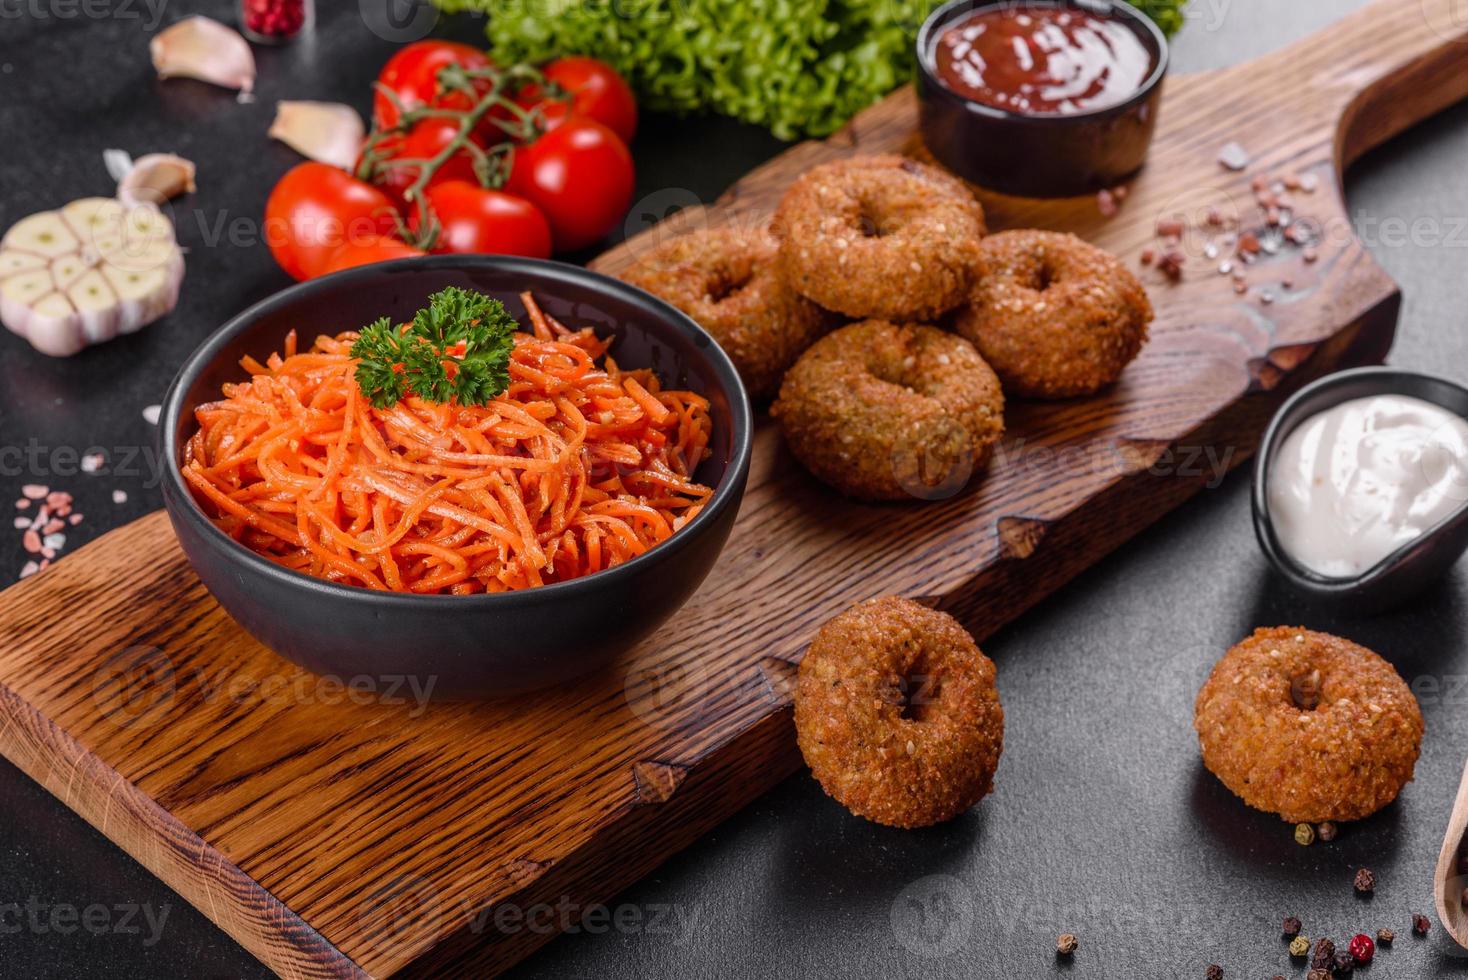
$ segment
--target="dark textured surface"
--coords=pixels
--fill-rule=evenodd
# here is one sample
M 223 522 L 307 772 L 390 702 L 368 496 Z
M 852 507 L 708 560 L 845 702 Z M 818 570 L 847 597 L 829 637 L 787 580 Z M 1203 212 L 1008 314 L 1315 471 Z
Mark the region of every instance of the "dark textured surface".
M 1269 576 L 1249 527 L 1246 479 L 1240 474 L 1173 515 L 990 642 L 1009 722 L 995 796 L 954 824 L 912 834 L 880 828 L 850 816 L 798 776 L 615 900 L 625 927 L 559 939 L 513 973 L 518 977 L 686 977 L 1193 978 L 1217 961 L 1232 978 L 1303 977 L 1278 938 L 1281 916 L 1298 914 L 1311 938 L 1393 927 L 1400 938 L 1374 965 L 1375 976 L 1424 978 L 1468 972 L 1439 925 L 1425 942 L 1410 935 L 1409 913 L 1431 906 L 1431 872 L 1468 743 L 1468 582 L 1463 568 L 1430 596 L 1385 618 L 1355 619 L 1297 601 Z M 191 262 L 179 311 L 141 334 L 60 362 L 41 357 L 7 333 L 0 338 L 0 503 L 6 510 L 24 482 L 43 482 L 75 494 L 86 521 L 69 531 L 67 550 L 159 505 L 145 458 L 133 459 L 137 474 L 78 475 L 67 453 L 41 452 L 39 473 L 10 448 L 107 448 L 113 463 L 152 438 L 143 417 L 189 349 L 230 314 L 286 284 L 248 225 L 239 244 L 209 244 L 214 229 L 257 220 L 272 181 L 295 157 L 262 137 L 277 97 L 343 99 L 366 108 L 366 85 L 392 47 L 365 29 L 354 4 L 331 4 L 311 45 L 261 53 L 260 101 L 248 106 L 194 82 L 154 83 L 146 58 L 147 7 L 113 3 L 113 17 L 64 19 L 65 2 L 0 5 L 0 227 L 34 211 L 111 189 L 99 158 L 103 147 L 178 151 L 199 161 L 201 191 L 174 210 Z M 1201 768 L 1190 724 L 1192 696 L 1217 655 L 1255 626 L 1282 622 L 1336 631 L 1382 651 L 1417 689 L 1428 725 L 1418 777 L 1396 804 L 1327 845 L 1298 848 L 1282 822 L 1247 810 Z M 252 958 L 97 833 L 7 764 L 0 767 L 0 973 L 7 977 L 265 977 Z M 1352 174 L 1351 203 L 1359 232 L 1405 288 L 1406 307 L 1394 363 L 1468 379 L 1462 272 L 1468 253 L 1468 109 L 1458 108 L 1373 155 Z M 630 221 L 716 193 L 779 146 L 760 132 L 716 121 L 649 120 L 636 148 L 643 201 Z M 1356 0 L 1199 0 L 1175 54 L 1179 71 L 1225 65 L 1265 52 L 1360 5 Z M 11 582 L 25 558 L 8 521 L 0 525 L 0 583 Z M 1373 900 L 1357 899 L 1350 878 L 1364 864 L 1381 879 Z M 1053 938 L 1067 930 L 1082 940 L 1071 965 L 1056 964 Z M 168 5 L 165 23 L 198 9 L 228 11 L 220 4 Z M 165 920 L 157 941 L 138 906 Z M 92 934 L 67 915 L 91 907 Z M 472 38 L 475 25 L 461 21 L 451 30 Z

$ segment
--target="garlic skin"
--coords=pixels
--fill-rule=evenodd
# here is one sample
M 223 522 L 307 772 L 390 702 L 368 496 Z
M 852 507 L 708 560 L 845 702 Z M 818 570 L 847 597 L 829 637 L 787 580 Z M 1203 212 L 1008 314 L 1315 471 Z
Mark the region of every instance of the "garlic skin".
M 366 137 L 365 125 L 355 109 L 343 104 L 311 101 L 280 101 L 277 107 L 277 113 L 267 135 L 283 142 L 309 159 L 350 171 L 354 166 Z
M 57 211 L 41 212 L 18 221 L 0 240 L 0 321 L 42 353 L 58 357 L 70 356 L 87 347 L 138 330 L 175 308 L 185 268 L 172 223 L 153 206 L 129 208 L 111 198 L 87 198 L 74 201 Z
M 238 32 L 219 22 L 203 16 L 193 16 L 178 22 L 156 35 L 150 42 L 151 59 L 160 79 L 179 77 L 193 78 L 245 93 L 252 91 L 256 75 L 255 61 L 249 45 Z
M 147 205 L 156 206 L 167 200 L 184 193 L 192 193 L 197 189 L 195 181 L 196 165 L 191 161 L 171 153 L 154 153 L 138 158 L 118 183 L 117 198 L 127 208 Z

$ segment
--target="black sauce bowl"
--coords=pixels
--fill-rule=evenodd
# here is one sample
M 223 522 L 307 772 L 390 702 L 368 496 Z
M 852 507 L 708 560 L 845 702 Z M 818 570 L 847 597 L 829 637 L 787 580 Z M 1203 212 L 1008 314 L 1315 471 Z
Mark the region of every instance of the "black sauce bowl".
M 1083 195 L 1122 184 L 1134 176 L 1144 164 L 1156 126 L 1163 81 L 1170 59 L 1166 36 L 1148 16 L 1120 0 L 951 0 L 930 14 L 918 34 L 916 44 L 920 134 L 932 156 L 957 175 L 984 187 L 1010 195 L 1047 198 Z M 1066 7 L 1117 20 L 1136 33 L 1154 59 L 1154 69 L 1132 97 L 1116 105 L 1068 115 L 1024 115 L 974 101 L 948 87 L 936 74 L 935 47 L 944 30 L 976 9 L 1009 8 Z
M 289 288 L 241 313 L 210 337 L 186 362 L 166 396 L 160 420 L 164 502 L 183 549 L 204 584 L 229 614 L 264 645 L 313 672 L 337 678 L 414 678 L 437 699 L 459 699 L 507 695 L 555 684 L 595 670 L 652 633 L 692 595 L 712 567 L 731 531 L 747 481 L 752 429 L 749 401 L 731 362 L 709 335 L 681 312 L 640 290 L 588 270 L 548 261 L 493 256 L 445 256 L 402 260 L 350 270 Z M 282 568 L 235 542 L 212 524 L 195 501 L 179 470 L 198 404 L 218 398 L 221 384 L 246 378 L 238 360 L 278 351 L 288 330 L 296 328 L 303 339 L 360 327 L 385 314 L 404 321 L 434 292 L 451 285 L 475 289 L 498 298 L 524 322 L 518 294 L 529 289 L 545 311 L 566 323 L 616 336 L 611 351 L 620 366 L 653 368 L 666 385 L 693 389 L 711 400 L 712 454 L 695 475 L 716 490 L 700 514 L 664 542 L 622 565 L 572 581 L 511 593 L 469 596 L 424 596 L 393 594 L 332 583 Z
M 1255 463 L 1252 492 L 1253 523 L 1260 546 L 1275 569 L 1295 588 L 1315 598 L 1343 603 L 1360 612 L 1378 612 L 1400 604 L 1443 576 L 1468 549 L 1468 504 L 1418 538 L 1408 542 L 1359 576 L 1348 578 L 1326 577 L 1305 567 L 1291 557 L 1277 538 L 1270 512 L 1269 477 L 1284 441 L 1304 421 L 1345 402 L 1379 395 L 1409 396 L 1429 402 L 1461 417 L 1468 418 L 1468 389 L 1446 379 L 1385 367 L 1369 367 L 1331 374 L 1302 388 L 1279 409 L 1267 429 Z

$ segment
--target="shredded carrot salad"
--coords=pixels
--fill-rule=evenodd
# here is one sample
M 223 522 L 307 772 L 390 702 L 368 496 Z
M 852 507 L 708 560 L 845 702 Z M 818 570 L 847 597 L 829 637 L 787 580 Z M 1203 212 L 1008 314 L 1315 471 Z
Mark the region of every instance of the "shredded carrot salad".
M 198 431 L 188 443 L 183 473 L 200 505 L 220 529 L 258 553 L 286 567 L 331 581 L 399 592 L 458 595 L 523 589 L 576 578 L 623 563 L 667 539 L 696 515 L 714 491 L 693 481 L 695 467 L 709 454 L 711 423 L 707 400 L 692 392 L 663 390 L 652 371 L 619 369 L 591 329 L 571 330 L 542 312 L 528 293 L 522 295 L 532 330 L 514 334 L 509 388 L 484 407 L 435 404 L 410 395 L 386 410 L 373 407 L 354 380 L 353 333 L 318 338 L 309 350 L 297 353 L 295 332 L 263 365 L 249 356 L 241 362 L 252 380 L 223 386 L 223 399 L 197 408 Z

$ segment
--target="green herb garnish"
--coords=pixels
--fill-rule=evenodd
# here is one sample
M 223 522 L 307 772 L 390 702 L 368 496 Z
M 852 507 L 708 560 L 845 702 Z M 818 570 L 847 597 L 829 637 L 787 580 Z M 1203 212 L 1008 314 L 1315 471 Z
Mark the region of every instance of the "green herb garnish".
M 390 408 L 410 393 L 438 405 L 452 401 L 462 406 L 486 405 L 509 386 L 508 366 L 517 324 L 501 302 L 479 293 L 451 286 L 429 297 L 429 306 L 417 312 L 409 325 L 397 328 L 387 316 L 362 329 L 350 352 L 359 362 L 354 376 L 363 394 L 379 409 Z

